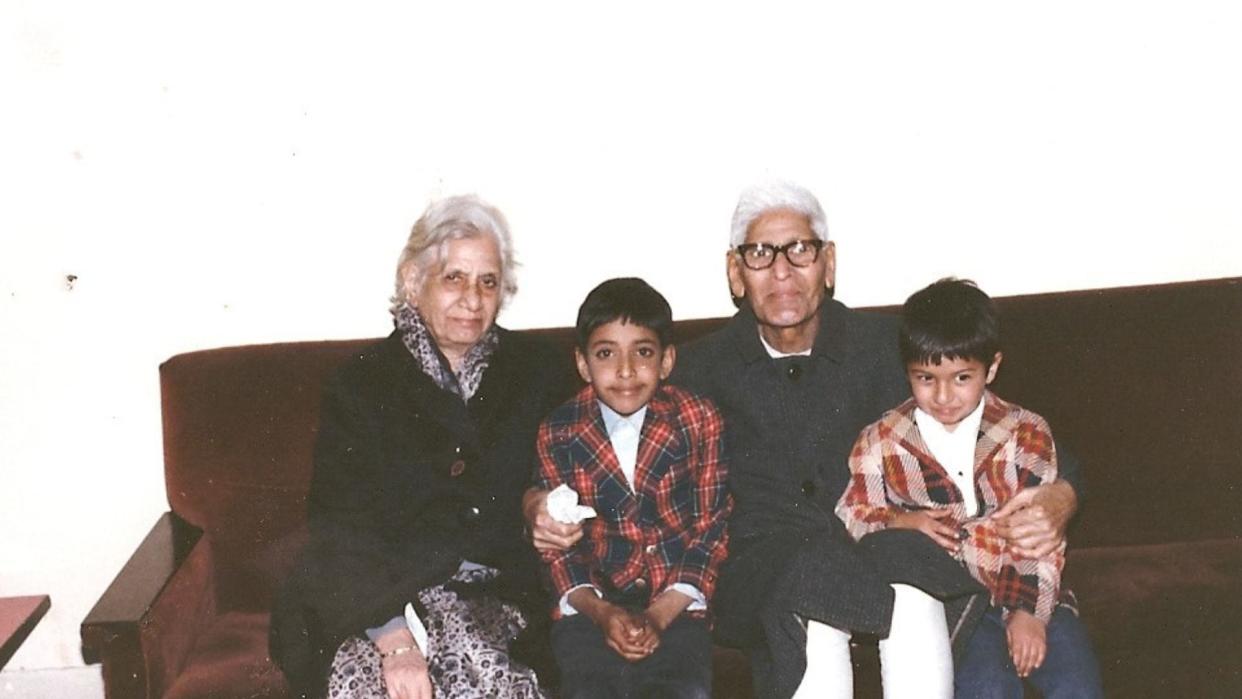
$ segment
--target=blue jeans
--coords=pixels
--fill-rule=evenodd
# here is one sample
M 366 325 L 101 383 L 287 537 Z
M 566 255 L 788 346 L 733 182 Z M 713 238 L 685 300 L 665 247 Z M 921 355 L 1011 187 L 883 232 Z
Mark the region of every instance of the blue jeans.
M 1047 627 L 1047 651 L 1044 663 L 1026 679 L 1048 699 L 1084 698 L 1089 699 L 1103 697 L 1101 678 L 1092 646 L 1083 626 L 1076 615 L 1067 609 L 1058 605 Z M 955 699 L 1023 699 L 1023 687 L 1010 658 L 1005 626 L 1000 608 L 991 607 L 980 621 L 955 672 Z

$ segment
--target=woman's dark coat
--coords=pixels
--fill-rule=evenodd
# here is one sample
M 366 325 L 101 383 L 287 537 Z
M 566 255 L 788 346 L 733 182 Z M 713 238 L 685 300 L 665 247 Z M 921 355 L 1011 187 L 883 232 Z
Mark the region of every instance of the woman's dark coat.
M 418 590 L 446 581 L 466 559 L 502 570 L 495 592 L 545 615 L 547 605 L 538 591 L 538 559 L 524 537 L 520 503 L 533 469 L 535 432 L 541 419 L 573 391 L 569 358 L 542 341 L 500 329 L 500 340 L 479 387 L 468 403 L 441 389 L 421 371 L 396 332 L 346 363 L 325 386 L 308 508 L 310 543 L 278 598 L 272 618 L 271 652 L 297 694 L 321 695 L 335 650 L 344 639 L 399 615 L 407 602 L 416 602 Z

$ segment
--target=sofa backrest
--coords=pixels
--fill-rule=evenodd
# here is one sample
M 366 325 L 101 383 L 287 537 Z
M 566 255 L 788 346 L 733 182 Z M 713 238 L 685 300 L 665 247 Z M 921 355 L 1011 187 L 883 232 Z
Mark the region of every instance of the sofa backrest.
M 1059 439 L 1076 451 L 1088 470 L 1087 500 L 1070 536 L 1073 547 L 1242 536 L 1242 519 L 1234 505 L 1241 487 L 1239 450 L 1229 437 L 1242 426 L 1242 359 L 1242 278 L 1213 281 L 1000 298 L 1006 357 L 996 387 L 998 393 L 1046 416 Z M 173 512 L 202 530 L 216 560 L 219 603 L 228 608 L 263 609 L 305 540 L 305 506 L 322 382 L 341 361 L 375 339 L 229 347 L 174 356 L 161 367 L 167 493 Z M 681 343 L 722 325 L 724 318 L 678 322 L 674 338 Z M 570 328 L 529 331 L 549 337 L 569 353 L 574 338 Z
M 1014 297 L 999 300 L 1006 356 L 996 383 L 997 392 L 1047 417 L 1057 437 L 1079 454 L 1087 475 L 1086 499 L 1070 532 L 1070 547 L 1131 544 L 1242 537 L 1242 515 L 1235 504 L 1242 491 L 1242 451 L 1233 439 L 1242 429 L 1242 278 Z
M 172 512 L 204 531 L 204 541 L 213 548 L 219 604 L 235 609 L 265 609 L 272 593 L 292 564 L 305 539 L 305 501 L 309 485 L 311 457 L 318 423 L 321 383 L 347 357 L 369 344 L 370 339 L 347 341 L 290 343 L 223 348 L 175 355 L 160 367 L 163 417 L 166 489 Z

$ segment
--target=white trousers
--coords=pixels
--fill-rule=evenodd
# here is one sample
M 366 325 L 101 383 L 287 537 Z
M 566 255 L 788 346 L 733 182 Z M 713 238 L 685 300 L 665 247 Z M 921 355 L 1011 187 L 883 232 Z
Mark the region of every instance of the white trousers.
M 894 583 L 894 607 L 889 636 L 879 641 L 881 677 L 885 699 L 936 698 L 953 699 L 953 664 L 943 604 L 918 588 Z M 807 620 L 807 670 L 793 699 L 851 699 L 853 695 L 853 674 L 849 647 L 850 633 L 813 620 Z

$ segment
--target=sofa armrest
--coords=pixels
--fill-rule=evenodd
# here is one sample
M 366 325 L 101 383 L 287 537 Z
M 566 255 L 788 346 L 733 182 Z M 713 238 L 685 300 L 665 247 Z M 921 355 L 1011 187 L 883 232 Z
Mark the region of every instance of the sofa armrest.
M 118 697 L 159 697 L 178 670 L 203 623 L 215 614 L 214 589 L 209 563 L 210 553 L 201 531 L 168 511 L 157 522 L 82 623 L 81 632 L 84 659 L 88 662 L 102 662 L 106 696 L 110 699 Z

